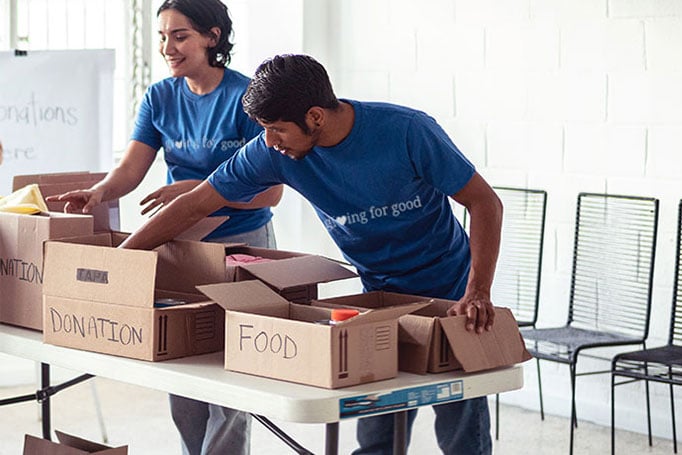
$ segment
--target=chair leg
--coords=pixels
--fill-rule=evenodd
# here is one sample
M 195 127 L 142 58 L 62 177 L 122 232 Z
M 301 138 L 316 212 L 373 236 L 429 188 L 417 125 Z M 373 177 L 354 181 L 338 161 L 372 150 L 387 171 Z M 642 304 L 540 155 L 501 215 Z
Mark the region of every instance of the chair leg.
M 569 454 L 573 455 L 574 430 L 577 426 L 577 418 L 576 414 L 575 397 L 576 367 L 574 363 L 570 364 L 571 388 L 571 411 L 570 434 L 570 443 Z
M 615 376 L 612 369 L 611 380 L 611 439 L 611 455 L 615 455 Z
M 538 379 L 539 401 L 540 406 L 541 420 L 545 420 L 544 409 L 543 399 L 542 388 L 541 377 L 540 360 L 539 358 L 536 358 L 537 373 Z
M 653 442 L 652 437 L 651 419 L 650 410 L 650 402 L 649 381 L 645 379 L 645 390 L 646 398 L 647 416 L 647 420 L 648 438 L 649 446 L 651 447 Z
M 500 393 L 496 394 L 495 405 L 495 439 L 499 441 L 499 394 Z
M 677 444 L 676 429 L 675 408 L 673 390 L 673 384 L 669 384 L 670 401 L 671 407 L 672 434 L 673 440 L 674 449 L 674 453 L 677 453 Z

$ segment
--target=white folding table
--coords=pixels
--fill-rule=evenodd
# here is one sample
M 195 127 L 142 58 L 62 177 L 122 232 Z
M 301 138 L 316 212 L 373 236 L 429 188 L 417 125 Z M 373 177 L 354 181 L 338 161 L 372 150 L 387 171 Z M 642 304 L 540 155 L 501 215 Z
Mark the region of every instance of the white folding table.
M 223 368 L 223 352 L 188 357 L 160 362 L 150 362 L 44 344 L 40 332 L 0 324 L 0 352 L 42 363 L 42 387 L 35 396 L 43 405 L 43 437 L 50 438 L 49 397 L 56 391 L 94 376 L 99 376 L 249 412 L 299 453 L 312 453 L 298 445 L 268 420 L 270 418 L 299 423 L 326 423 L 325 453 L 329 455 L 338 453 L 338 422 L 342 419 L 385 413 L 396 413 L 396 454 L 405 453 L 405 434 L 406 410 L 423 406 L 467 399 L 519 389 L 523 386 L 523 367 L 518 365 L 475 373 L 452 372 L 436 374 L 418 375 L 400 372 L 396 378 L 333 390 L 298 384 L 228 371 Z M 87 373 L 80 377 L 56 387 L 50 386 L 49 369 L 50 365 Z

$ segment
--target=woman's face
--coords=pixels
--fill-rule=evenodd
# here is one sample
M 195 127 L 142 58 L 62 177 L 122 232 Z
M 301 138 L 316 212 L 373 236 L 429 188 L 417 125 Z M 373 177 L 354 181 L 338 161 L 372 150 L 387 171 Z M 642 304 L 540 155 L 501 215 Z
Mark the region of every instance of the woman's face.
M 159 35 L 159 51 L 164 58 L 173 77 L 196 77 L 209 67 L 207 49 L 215 46 L 217 37 L 221 31 L 216 27 L 213 31 L 217 34 L 215 38 L 201 34 L 192 27 L 191 23 L 187 17 L 175 9 L 168 9 L 163 11 L 158 15 Z

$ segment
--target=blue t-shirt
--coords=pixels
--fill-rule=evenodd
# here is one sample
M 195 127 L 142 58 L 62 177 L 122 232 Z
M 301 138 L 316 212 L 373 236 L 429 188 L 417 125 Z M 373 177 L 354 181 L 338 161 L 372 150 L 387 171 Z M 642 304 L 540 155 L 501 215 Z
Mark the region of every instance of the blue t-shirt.
M 201 96 L 191 92 L 183 78 L 170 77 L 151 85 L 147 90 L 141 103 L 134 130 L 130 139 L 142 142 L 157 150 L 162 147 L 167 168 L 167 183 L 191 179 L 204 180 L 223 162 L 230 157 L 242 146 L 261 132 L 262 128 L 244 113 L 241 100 L 249 81 L 247 77 L 235 71 L 226 68 L 220 85 L 210 93 Z M 212 215 L 227 215 L 231 218 L 206 237 L 210 239 L 247 232 L 264 226 L 272 217 L 271 209 L 241 210 L 223 208 Z
M 474 166 L 465 158 L 434 119 L 420 111 L 384 103 L 369 103 L 346 100 L 355 110 L 355 119 L 351 132 L 341 143 L 333 147 L 316 147 L 302 160 L 293 160 L 266 146 L 263 133 L 250 142 L 209 177 L 209 183 L 228 200 L 247 200 L 270 185 L 284 183 L 296 190 L 311 203 L 329 233 L 348 261 L 356 266 L 366 291 L 383 290 L 455 299 L 463 295 L 470 265 L 470 253 L 466 234 L 453 215 L 448 198 L 466 185 L 475 172 Z

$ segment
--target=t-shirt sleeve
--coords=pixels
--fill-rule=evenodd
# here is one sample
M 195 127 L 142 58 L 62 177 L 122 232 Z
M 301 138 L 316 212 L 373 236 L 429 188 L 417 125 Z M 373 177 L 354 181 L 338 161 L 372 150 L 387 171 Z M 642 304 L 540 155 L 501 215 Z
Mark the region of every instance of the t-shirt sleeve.
M 157 150 L 162 146 L 162 138 L 160 132 L 154 127 L 152 119 L 153 114 L 152 90 L 150 86 L 146 91 L 144 96 L 140 104 L 133 131 L 131 135 L 131 140 L 139 141 Z
M 417 175 L 448 196 L 455 194 L 467 184 L 475 172 L 475 167 L 456 146 L 442 128 L 433 118 L 423 113 L 416 113 L 413 118 L 407 133 L 407 142 L 409 154 Z
M 236 202 L 249 202 L 256 195 L 274 185 L 283 183 L 281 177 L 276 171 L 271 159 L 271 152 L 264 143 L 263 135 L 260 134 L 241 148 L 229 159 L 221 164 L 208 178 L 208 183 L 226 200 Z

